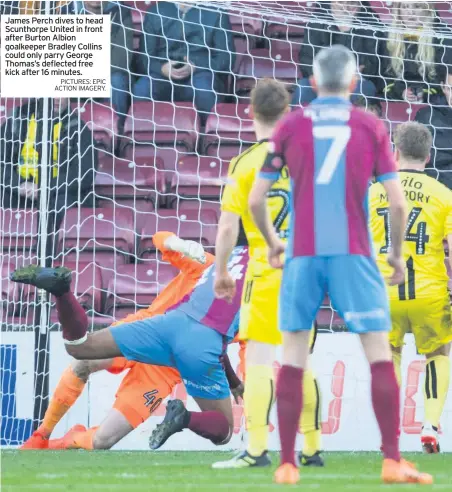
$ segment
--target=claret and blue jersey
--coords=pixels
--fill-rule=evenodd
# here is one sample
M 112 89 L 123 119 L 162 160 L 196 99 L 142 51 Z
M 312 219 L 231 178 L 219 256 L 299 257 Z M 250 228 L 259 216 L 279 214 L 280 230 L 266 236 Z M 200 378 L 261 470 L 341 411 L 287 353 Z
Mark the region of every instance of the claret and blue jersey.
M 214 289 L 214 285 L 215 269 L 213 265 L 206 269 L 203 275 L 192 292 L 186 296 L 176 308 L 202 324 L 211 328 L 223 335 L 229 340 L 233 339 L 238 328 L 236 321 L 236 316 L 240 308 L 243 287 L 248 260 L 248 247 L 235 247 L 228 263 L 228 268 L 229 272 L 236 282 L 236 294 L 231 304 L 223 300 L 215 298 Z
M 317 98 L 311 105 L 287 115 L 280 123 L 270 142 L 270 154 L 260 173 L 259 177 L 275 181 L 286 165 L 291 179 L 292 212 L 289 240 L 280 299 L 280 329 L 290 331 L 309 330 L 327 291 L 333 303 L 352 331 L 359 332 L 388 330 L 390 326 L 385 286 L 373 257 L 368 224 L 367 199 L 369 184 L 373 177 L 382 182 L 389 179 L 397 179 L 397 170 L 386 129 L 382 121 L 372 115 L 352 106 L 350 102 L 340 97 Z
M 384 123 L 372 115 L 352 106 L 347 100 L 337 97 L 317 98 L 309 107 L 295 111 L 282 120 L 270 142 L 271 152 L 280 158 L 271 163 L 267 160 L 260 173 L 260 177 L 276 180 L 284 166 L 288 168 L 292 186 L 292 223 L 288 256 L 324 256 L 354 254 L 370 256 L 372 249 L 370 245 L 367 221 L 367 195 L 369 183 L 374 176 L 380 181 L 395 177 L 396 169 Z
M 226 343 L 232 340 L 238 330 L 240 303 L 248 260 L 248 247 L 236 247 L 233 252 L 228 263 L 229 272 L 236 281 L 236 294 L 231 304 L 215 298 L 213 289 L 214 279 L 214 265 L 208 267 L 192 291 L 170 309 L 165 314 L 142 320 L 111 327 L 111 333 L 121 352 L 127 359 L 150 364 L 177 368 L 191 396 L 207 399 L 221 399 L 229 396 L 229 388 L 221 361 Z

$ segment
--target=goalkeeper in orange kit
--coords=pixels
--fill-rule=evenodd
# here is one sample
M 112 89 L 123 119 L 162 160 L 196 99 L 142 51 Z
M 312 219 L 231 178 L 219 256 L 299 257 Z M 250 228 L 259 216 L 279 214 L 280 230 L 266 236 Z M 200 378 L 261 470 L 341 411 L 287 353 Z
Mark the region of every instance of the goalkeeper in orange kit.
M 119 357 L 114 359 L 85 361 L 75 361 L 64 372 L 55 390 L 41 425 L 24 444 L 21 449 L 109 449 L 148 418 L 181 380 L 178 371 L 169 367 L 155 366 L 131 361 Z M 151 317 L 164 313 L 192 290 L 204 272 L 214 261 L 213 255 L 206 253 L 201 245 L 192 241 L 186 241 L 169 232 L 159 232 L 153 236 L 154 245 L 163 253 L 163 259 L 180 269 L 179 275 L 173 279 L 148 308 L 143 309 L 119 322 L 126 323 Z M 75 402 L 82 392 L 90 374 L 102 370 L 117 374 L 129 368 L 129 370 L 118 389 L 115 402 L 112 409 L 100 426 L 88 429 L 80 425 L 74 426 L 63 438 L 50 440 L 51 434 L 58 423 Z M 242 386 L 229 365 L 225 366 L 227 377 L 236 378 L 229 384 L 240 393 Z

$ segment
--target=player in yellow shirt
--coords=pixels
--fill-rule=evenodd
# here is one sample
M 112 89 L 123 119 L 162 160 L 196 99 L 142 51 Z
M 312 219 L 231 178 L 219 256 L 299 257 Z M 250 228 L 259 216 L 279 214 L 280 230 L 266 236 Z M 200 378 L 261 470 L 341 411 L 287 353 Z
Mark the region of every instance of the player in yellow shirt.
M 251 101 L 255 131 L 258 142 L 230 163 L 228 181 L 222 199 L 222 210 L 216 243 L 216 272 L 215 293 L 219 298 L 232 299 L 235 291 L 235 283 L 227 270 L 227 261 L 239 235 L 240 218 L 248 240 L 250 257 L 243 291 L 240 315 L 240 339 L 247 342 L 244 404 L 249 441 L 247 450 L 230 460 L 213 464 L 214 468 L 238 468 L 264 466 L 271 464 L 268 456 L 269 416 L 274 400 L 274 386 L 273 363 L 275 359 L 276 346 L 281 344 L 282 338 L 278 326 L 278 303 L 282 274 L 282 270 L 273 269 L 268 263 L 266 242 L 255 225 L 248 208 L 248 198 L 256 176 L 259 172 L 267 155 L 267 143 L 278 121 L 289 109 L 289 95 L 282 83 L 270 79 L 260 81 L 252 92 Z M 309 370 L 305 376 L 304 407 L 300 425 L 305 436 L 300 462 L 305 465 L 323 466 L 320 450 L 321 433 L 319 419 L 320 402 L 318 384 Z M 286 239 L 289 226 L 290 196 L 290 180 L 287 172 L 283 172 L 281 177 L 269 191 L 268 204 L 275 227 L 282 239 Z
M 425 414 L 421 440 L 424 451 L 428 453 L 439 453 L 438 426 L 447 396 L 451 369 L 449 356 L 452 338 L 452 320 L 443 242 L 445 237 L 452 253 L 452 191 L 434 179 L 424 174 L 425 165 L 428 163 L 432 144 L 432 138 L 428 128 L 418 123 L 408 122 L 399 126 L 395 133 L 396 156 L 400 169 L 400 176 L 408 204 L 409 213 L 404 244 L 404 258 L 406 262 L 406 282 L 400 286 L 388 287 L 393 327 L 390 336 L 396 370 L 400 381 L 401 355 L 405 333 L 413 332 L 418 352 L 425 355 L 427 360 L 424 391 Z M 370 189 L 370 217 L 372 233 L 379 266 L 384 275 L 389 274 L 390 268 L 386 261 L 387 252 L 390 247 L 388 243 L 389 234 L 388 200 L 381 184 L 374 184 Z

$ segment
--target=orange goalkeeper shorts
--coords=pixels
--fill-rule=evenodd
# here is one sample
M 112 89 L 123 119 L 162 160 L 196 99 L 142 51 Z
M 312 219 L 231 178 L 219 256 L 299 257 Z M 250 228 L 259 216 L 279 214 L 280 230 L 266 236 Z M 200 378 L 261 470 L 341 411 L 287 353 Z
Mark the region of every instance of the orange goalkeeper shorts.
M 117 374 L 129 368 L 129 370 L 118 389 L 113 407 L 121 413 L 127 420 L 133 428 L 137 427 L 151 416 L 165 398 L 170 395 L 174 387 L 182 381 L 177 370 L 167 367 L 156 366 L 130 361 L 121 357 L 113 359 L 112 365 L 108 370 L 110 373 Z

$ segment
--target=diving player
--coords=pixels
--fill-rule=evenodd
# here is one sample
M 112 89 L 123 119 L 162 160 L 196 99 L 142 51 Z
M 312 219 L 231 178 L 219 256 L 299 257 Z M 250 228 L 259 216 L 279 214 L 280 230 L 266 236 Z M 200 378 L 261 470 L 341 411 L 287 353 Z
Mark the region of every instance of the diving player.
M 227 443 L 232 435 L 233 425 L 233 415 L 228 382 L 223 365 L 227 343 L 233 339 L 238 323 L 238 314 L 245 270 L 248 260 L 248 247 L 236 247 L 230 259 L 229 267 L 237 281 L 237 295 L 231 303 L 213 298 L 213 265 L 206 269 L 194 289 L 163 315 L 114 326 L 88 334 L 88 318 L 70 289 L 71 273 L 67 268 L 44 268 L 33 266 L 16 270 L 12 275 L 12 280 L 42 288 L 55 296 L 57 310 L 67 352 L 78 360 L 99 360 L 120 357 L 147 364 L 177 369 L 189 395 L 195 399 L 202 412 L 188 412 L 180 400 L 174 400 L 168 403 L 165 419 L 154 431 L 150 439 L 150 448 L 157 449 L 174 433 L 187 428 L 217 444 Z

